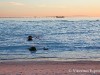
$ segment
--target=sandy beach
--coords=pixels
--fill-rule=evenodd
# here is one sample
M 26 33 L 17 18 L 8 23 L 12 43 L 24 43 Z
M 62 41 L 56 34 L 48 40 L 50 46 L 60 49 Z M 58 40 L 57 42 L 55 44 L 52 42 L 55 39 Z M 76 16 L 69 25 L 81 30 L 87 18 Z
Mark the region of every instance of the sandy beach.
M 0 62 L 0 75 L 99 75 L 100 73 L 100 61 L 8 61 L 4 62 Z

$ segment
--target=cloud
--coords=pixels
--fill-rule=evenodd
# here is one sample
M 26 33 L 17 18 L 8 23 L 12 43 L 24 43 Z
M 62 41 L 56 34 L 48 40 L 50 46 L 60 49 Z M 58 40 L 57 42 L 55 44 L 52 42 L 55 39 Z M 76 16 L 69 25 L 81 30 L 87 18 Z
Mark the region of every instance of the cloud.
M 13 2 L 7 2 L 10 4 L 14 5 L 23 6 L 24 4 L 23 3 Z

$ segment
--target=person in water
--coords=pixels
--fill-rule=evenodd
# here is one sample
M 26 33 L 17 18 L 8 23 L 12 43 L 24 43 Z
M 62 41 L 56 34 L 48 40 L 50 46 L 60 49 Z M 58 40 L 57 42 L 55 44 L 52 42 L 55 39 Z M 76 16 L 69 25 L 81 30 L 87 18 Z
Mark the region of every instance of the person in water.
M 28 41 L 32 41 L 32 36 L 28 36 Z

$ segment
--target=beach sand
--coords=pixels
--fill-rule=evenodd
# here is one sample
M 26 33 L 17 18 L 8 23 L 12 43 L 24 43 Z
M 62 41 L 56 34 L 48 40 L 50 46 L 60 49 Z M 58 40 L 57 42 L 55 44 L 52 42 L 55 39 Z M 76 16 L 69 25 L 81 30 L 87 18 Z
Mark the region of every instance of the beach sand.
M 100 75 L 100 61 L 7 61 L 5 62 L 0 62 L 0 75 Z

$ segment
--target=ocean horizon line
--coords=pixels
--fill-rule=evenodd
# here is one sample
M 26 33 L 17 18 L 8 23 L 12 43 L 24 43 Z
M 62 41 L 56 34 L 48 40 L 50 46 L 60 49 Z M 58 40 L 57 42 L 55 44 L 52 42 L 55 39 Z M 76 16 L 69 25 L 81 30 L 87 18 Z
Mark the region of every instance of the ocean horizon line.
M 100 18 L 100 16 L 96 17 L 98 16 L 35 16 L 29 17 L 31 16 L 27 17 L 22 16 L 24 17 L 15 17 L 9 16 L 7 17 L 0 17 L 1 18 L 59 18 L 57 17 L 62 18 L 75 18 L 73 17 L 80 18 L 82 17 L 87 18 Z

